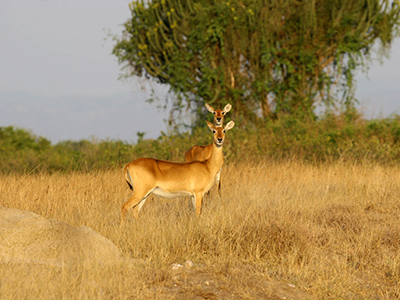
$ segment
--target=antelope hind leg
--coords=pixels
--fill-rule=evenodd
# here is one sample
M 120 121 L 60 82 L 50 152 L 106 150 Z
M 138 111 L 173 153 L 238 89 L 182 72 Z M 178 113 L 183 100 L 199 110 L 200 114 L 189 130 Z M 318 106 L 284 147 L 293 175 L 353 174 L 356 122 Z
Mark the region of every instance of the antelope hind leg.
M 133 208 L 132 213 L 135 218 L 138 219 L 139 217 L 138 215 L 140 210 L 145 202 L 147 197 L 149 193 L 140 192 L 136 190 L 135 190 L 134 194 L 122 205 L 121 210 L 121 225 L 122 225 L 126 217 L 127 212 L 131 209 Z

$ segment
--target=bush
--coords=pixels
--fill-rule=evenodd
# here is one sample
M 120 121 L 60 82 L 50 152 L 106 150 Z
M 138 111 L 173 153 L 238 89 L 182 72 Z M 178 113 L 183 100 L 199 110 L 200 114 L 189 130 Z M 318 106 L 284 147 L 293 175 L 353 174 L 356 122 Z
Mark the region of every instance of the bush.
M 281 116 L 275 120 L 267 120 L 256 123 L 247 123 L 245 119 L 236 121 L 235 128 L 228 133 L 224 147 L 225 162 L 247 159 L 256 161 L 264 159 L 279 160 L 296 159 L 312 163 L 327 161 L 344 160 L 357 162 L 370 161 L 381 163 L 391 163 L 400 161 L 400 116 L 394 116 L 384 119 L 367 120 L 358 117 L 350 121 L 343 115 L 326 114 L 317 120 L 301 121 L 291 116 Z M 5 173 L 15 172 L 24 173 L 43 171 L 48 172 L 60 171 L 65 172 L 99 169 L 103 170 L 121 168 L 128 162 L 140 157 L 150 157 L 183 162 L 185 152 L 194 145 L 206 145 L 211 143 L 212 136 L 205 124 L 204 127 L 194 128 L 191 133 L 175 133 L 168 135 L 162 133 L 160 137 L 153 140 L 139 139 L 136 144 L 131 144 L 118 140 L 99 140 L 63 141 L 53 145 L 46 139 L 42 137 L 37 137 L 27 130 L 10 127 L 0 127 L 0 158 L 2 162 L 0 172 Z

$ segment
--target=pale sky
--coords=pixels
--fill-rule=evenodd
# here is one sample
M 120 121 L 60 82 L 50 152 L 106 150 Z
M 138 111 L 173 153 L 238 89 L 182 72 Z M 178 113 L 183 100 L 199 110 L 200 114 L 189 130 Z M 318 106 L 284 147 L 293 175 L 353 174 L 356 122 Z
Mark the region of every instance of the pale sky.
M 133 78 L 126 82 L 118 80 L 121 71 L 116 59 L 111 53 L 114 42 L 107 37 L 107 33 L 120 34 L 123 29 L 122 25 L 130 16 L 128 5 L 130 1 L 122 0 L 69 0 L 0 0 L 0 127 L 10 125 L 31 130 L 36 135 L 46 137 L 54 143 L 63 140 L 78 140 L 94 137 L 101 139 L 120 139 L 131 142 L 136 140 L 136 132 L 146 132 L 146 138 L 157 138 L 161 132 L 167 130 L 164 121 L 168 116 L 168 112 L 158 110 L 155 104 L 150 105 L 144 101 L 150 97 L 149 84 L 143 89 L 139 78 Z M 395 112 L 400 113 L 400 86 L 399 82 L 400 58 L 400 42 L 398 38 L 393 45 L 390 60 L 384 60 L 383 65 L 376 61 L 370 69 L 367 77 L 363 74 L 359 74 L 356 94 L 367 115 L 375 117 L 386 116 Z M 163 105 L 167 87 L 153 86 Z

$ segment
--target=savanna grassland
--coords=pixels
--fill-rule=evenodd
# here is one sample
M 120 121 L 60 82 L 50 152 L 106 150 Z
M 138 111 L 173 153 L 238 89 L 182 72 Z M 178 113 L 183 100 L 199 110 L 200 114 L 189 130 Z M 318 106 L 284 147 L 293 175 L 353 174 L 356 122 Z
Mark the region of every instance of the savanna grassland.
M 193 210 L 185 198 L 169 199 L 150 197 L 143 207 L 138 222 L 129 213 L 125 226 L 120 230 L 120 207 L 130 194 L 120 168 L 106 171 L 72 172 L 68 173 L 2 174 L 0 180 L 1 206 L 32 211 L 44 217 L 78 226 L 83 225 L 89 226 L 113 242 L 120 248 L 127 260 L 126 264 L 109 268 L 81 266 L 65 268 L 34 265 L 0 265 L 0 299 L 313 299 L 396 299 L 400 297 L 400 170 L 392 164 L 337 162 L 312 164 L 292 160 L 268 161 L 258 162 L 228 162 L 222 172 L 222 200 L 214 189 L 205 200 L 201 217 L 195 219 Z M 174 271 L 172 267 L 174 263 L 184 264 L 188 260 L 194 263 L 193 268 Z

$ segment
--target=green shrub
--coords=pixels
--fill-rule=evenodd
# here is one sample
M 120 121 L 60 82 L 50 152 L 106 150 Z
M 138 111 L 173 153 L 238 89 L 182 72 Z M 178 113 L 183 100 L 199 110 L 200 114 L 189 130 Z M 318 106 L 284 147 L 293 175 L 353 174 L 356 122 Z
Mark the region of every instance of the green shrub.
M 350 160 L 355 162 L 372 161 L 380 163 L 397 163 L 400 159 L 400 116 L 393 116 L 383 119 L 366 120 L 360 117 L 354 118 L 350 121 L 343 115 L 326 114 L 317 120 L 302 121 L 291 116 L 280 116 L 275 121 L 267 120 L 256 123 L 249 123 L 244 120 L 237 120 L 235 128 L 228 133 L 224 147 L 225 162 L 241 160 L 277 160 L 296 159 L 313 163 L 325 161 Z M 121 168 L 127 163 L 139 157 L 150 157 L 183 162 L 185 152 L 194 145 L 206 145 L 212 143 L 212 136 L 205 124 L 203 127 L 193 128 L 192 132 L 167 134 L 163 133 L 156 139 L 146 139 L 140 138 L 136 144 L 131 144 L 118 140 L 99 140 L 63 141 L 53 145 L 47 139 L 33 135 L 30 131 L 12 127 L 0 127 L 0 172 L 4 173 L 53 172 L 87 171 L 95 169 L 103 170 Z

